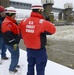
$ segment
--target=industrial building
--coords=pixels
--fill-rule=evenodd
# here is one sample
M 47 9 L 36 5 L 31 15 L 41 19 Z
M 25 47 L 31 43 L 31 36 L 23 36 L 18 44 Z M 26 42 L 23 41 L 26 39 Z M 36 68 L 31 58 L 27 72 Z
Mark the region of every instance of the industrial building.
M 1 5 L 5 7 L 11 6 L 10 5 L 10 0 L 0 0 L 0 5 Z
M 0 0 L 0 5 L 5 6 L 3 7 L 7 7 L 11 6 L 16 8 L 25 9 L 30 9 L 31 8 L 31 4 L 29 3 L 23 2 L 25 3 L 13 0 Z
M 54 20 L 59 20 L 57 19 L 63 20 L 67 20 L 72 19 L 71 15 L 72 17 L 72 13 L 73 15 L 74 13 L 72 10 L 73 7 L 68 7 L 71 6 L 71 3 L 65 4 L 65 8 L 61 9 L 62 8 L 57 8 L 53 7 L 54 3 L 54 0 L 49 0 L 44 8 L 45 8 L 45 12 L 47 15 L 50 11 L 50 15 L 52 15 L 53 14 L 54 16 L 55 17 L 51 16 L 54 17 L 52 19 L 54 18 Z M 26 9 L 30 10 L 31 9 L 31 5 L 33 5 L 27 1 L 22 1 L 21 3 L 21 0 L 0 0 L 0 5 L 4 6 L 5 7 L 10 7 L 11 6 L 18 9 Z M 43 1 L 44 4 L 45 0 L 44 0 L 40 0 Z M 67 8 L 68 8 L 68 9 L 67 10 Z M 46 12 L 46 10 L 47 10 L 47 11 Z M 66 15 L 66 13 L 67 13 L 67 14 Z

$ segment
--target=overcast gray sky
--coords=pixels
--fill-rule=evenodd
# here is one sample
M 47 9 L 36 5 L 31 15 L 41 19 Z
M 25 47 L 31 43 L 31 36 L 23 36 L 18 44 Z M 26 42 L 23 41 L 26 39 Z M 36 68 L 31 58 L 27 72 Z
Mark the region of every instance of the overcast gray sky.
M 74 0 L 54 0 L 55 4 L 54 2 L 54 7 L 63 8 L 64 8 L 64 4 L 68 2 L 69 3 L 73 3 L 73 8 L 74 6 Z
M 69 3 L 73 3 L 73 9 L 74 7 L 74 0 L 54 0 L 54 4 L 53 7 L 62 8 L 64 8 L 64 4 L 68 2 Z M 41 0 L 14 0 L 15 1 L 25 2 L 30 3 L 41 3 Z M 12 1 L 13 1 L 13 0 L 12 0 Z
M 54 5 L 52 6 L 59 8 L 64 8 L 64 5 L 67 1 L 69 3 L 73 3 L 73 8 L 74 6 L 74 0 L 54 0 Z M 41 3 L 41 0 L 27 0 L 28 2 L 35 3 Z M 24 1 L 25 0 L 23 0 L 23 1 Z

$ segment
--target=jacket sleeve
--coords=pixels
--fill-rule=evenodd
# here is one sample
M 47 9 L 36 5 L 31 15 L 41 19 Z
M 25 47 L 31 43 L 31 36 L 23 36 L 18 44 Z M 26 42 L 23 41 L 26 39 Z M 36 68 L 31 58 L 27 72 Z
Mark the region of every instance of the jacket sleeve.
M 1 28 L 2 22 L 0 19 L 0 31 L 1 33 Z
M 56 28 L 55 28 L 54 24 L 50 23 L 52 22 L 46 21 L 44 23 L 44 31 L 46 34 L 50 34 L 51 35 L 55 33 L 56 32 Z
M 20 38 L 22 39 L 21 28 L 22 22 L 25 20 L 22 20 L 18 26 L 20 34 Z

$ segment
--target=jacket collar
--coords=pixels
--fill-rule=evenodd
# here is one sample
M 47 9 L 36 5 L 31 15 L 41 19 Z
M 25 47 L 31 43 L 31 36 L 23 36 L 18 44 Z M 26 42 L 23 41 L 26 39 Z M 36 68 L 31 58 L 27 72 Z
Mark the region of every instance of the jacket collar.
M 13 20 L 11 17 L 7 16 L 6 17 L 6 18 L 15 23 L 16 23 L 16 20 Z
M 40 14 L 35 12 L 32 12 L 31 15 L 31 17 L 37 17 L 43 19 L 45 18 Z

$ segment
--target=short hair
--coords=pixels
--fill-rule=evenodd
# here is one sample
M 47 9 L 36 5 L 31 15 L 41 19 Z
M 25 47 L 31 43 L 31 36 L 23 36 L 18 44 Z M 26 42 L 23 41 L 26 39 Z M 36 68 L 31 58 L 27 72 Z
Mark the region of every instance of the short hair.
M 17 13 L 6 13 L 6 15 L 10 17 L 16 14 Z

